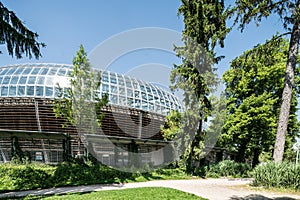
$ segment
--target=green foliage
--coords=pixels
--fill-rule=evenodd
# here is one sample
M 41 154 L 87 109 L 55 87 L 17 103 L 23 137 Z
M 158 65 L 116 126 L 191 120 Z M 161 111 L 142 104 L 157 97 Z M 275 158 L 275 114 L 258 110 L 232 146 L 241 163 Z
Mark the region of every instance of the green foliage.
M 26 27 L 24 25 L 20 19 L 16 16 L 14 12 L 9 10 L 0 2 L 0 22 L 1 26 L 0 37 L 0 44 L 6 44 L 9 55 L 13 56 L 15 55 L 17 59 L 22 58 L 23 53 L 31 59 L 33 54 L 37 60 L 41 55 L 40 50 L 40 46 L 45 47 L 44 43 L 37 42 L 38 34 L 31 31 Z
M 296 165 L 293 163 L 284 162 L 280 164 L 272 162 L 268 163 L 262 163 L 256 167 L 253 171 L 254 179 L 255 179 L 253 183 L 256 186 L 272 187 L 279 188 L 287 188 L 296 190 L 300 190 L 300 165 Z
M 208 171 L 207 173 L 207 177 L 217 176 L 224 177 L 248 177 L 251 169 L 250 165 L 245 163 L 238 163 L 231 160 L 225 160 L 223 161 L 218 163 L 218 164 L 210 166 Z
M 206 200 L 193 194 L 192 194 L 180 191 L 175 189 L 158 187 L 147 187 L 143 188 L 135 188 L 119 190 L 102 191 L 89 193 L 87 194 L 70 194 L 50 197 L 44 198 L 47 199 L 82 199 L 97 199 L 108 200 L 115 199 L 113 200 L 134 199 L 171 199 L 180 200 L 184 199 L 191 200 Z
M 248 159 L 252 160 L 254 165 L 258 164 L 259 156 L 262 152 L 272 152 L 276 134 L 277 122 L 279 115 L 285 70 L 285 66 L 288 49 L 288 43 L 284 40 L 278 40 L 277 44 L 267 42 L 266 44 L 260 45 L 244 53 L 240 56 L 234 59 L 231 64 L 230 69 L 225 72 L 223 76 L 226 87 L 225 93 L 227 100 L 227 118 L 220 141 L 222 145 L 227 147 L 229 151 L 237 152 L 237 161 L 242 162 Z M 291 109 L 291 113 L 289 121 L 288 137 L 291 137 L 298 132 L 298 128 L 296 116 L 296 94 L 294 93 Z M 266 54 L 259 56 L 258 51 L 265 51 Z M 288 148 L 292 143 L 287 143 Z
M 70 88 L 63 91 L 63 89 L 59 87 L 59 98 L 54 100 L 53 105 L 53 109 L 56 117 L 61 117 L 67 120 L 66 124 L 64 126 L 71 124 L 71 125 L 75 125 L 79 128 L 88 129 L 86 130 L 80 130 L 86 132 L 94 132 L 96 127 L 101 125 L 101 121 L 105 115 L 101 111 L 102 107 L 106 105 L 108 101 L 108 96 L 104 94 L 103 99 L 99 97 L 96 91 L 100 87 L 101 81 L 101 72 L 92 69 L 90 64 L 87 58 L 87 55 L 82 45 L 81 46 L 73 60 L 73 67 L 71 75 L 69 75 L 70 83 Z
M 182 0 L 182 4 L 178 10 L 178 14 L 183 16 L 183 20 L 185 25 L 182 38 L 184 45 L 180 47 L 175 47 L 176 55 L 182 60 L 182 64 L 178 65 L 174 65 L 174 69 L 172 70 L 170 79 L 172 84 L 171 89 L 174 90 L 179 89 L 183 91 L 183 100 L 185 107 L 185 111 L 180 118 L 183 122 L 178 131 L 178 125 L 170 126 L 169 130 L 165 131 L 166 135 L 173 137 L 178 134 L 177 138 L 180 142 L 182 158 L 186 161 L 188 171 L 193 172 L 193 160 L 199 160 L 202 154 L 203 146 L 203 123 L 207 118 L 211 111 L 211 104 L 209 100 L 209 96 L 218 82 L 213 65 L 218 62 L 222 57 L 215 57 L 214 48 L 219 44 L 222 48 L 226 34 L 230 30 L 226 28 L 225 20 L 226 16 L 223 1 L 213 0 L 215 1 L 191 0 Z
M 97 164 L 95 165 L 87 165 L 83 163 L 62 163 L 56 166 L 51 166 L 43 164 L 30 164 L 26 165 L 6 164 L 0 164 L 0 191 L 13 190 L 24 190 L 42 188 L 47 188 L 65 186 L 87 185 L 105 183 L 118 183 L 153 180 L 158 179 L 184 179 L 189 178 L 185 173 L 185 171 L 178 169 L 160 169 L 149 172 L 142 173 L 138 172 L 132 173 L 120 171 L 106 166 Z
M 286 61 L 286 65 L 283 88 L 282 95 L 280 98 L 282 102 L 278 119 L 278 123 L 273 156 L 275 162 L 282 162 L 284 153 L 286 137 L 289 121 L 291 105 L 293 101 L 293 95 L 295 74 L 295 70 L 297 67 L 297 59 L 299 50 L 300 30 L 300 1 L 296 0 L 252 0 L 251 1 L 239 0 L 235 1 L 235 5 L 231 11 L 229 16 L 235 16 L 234 24 L 238 24 L 242 32 L 247 24 L 254 20 L 257 26 L 259 25 L 262 19 L 274 15 L 278 17 L 282 23 L 283 27 L 289 32 L 276 36 L 271 39 L 269 43 L 274 43 L 278 38 L 282 38 L 284 35 L 291 34 L 289 41 L 288 54 L 284 57 Z M 268 55 L 267 52 L 264 52 L 257 49 L 256 55 Z

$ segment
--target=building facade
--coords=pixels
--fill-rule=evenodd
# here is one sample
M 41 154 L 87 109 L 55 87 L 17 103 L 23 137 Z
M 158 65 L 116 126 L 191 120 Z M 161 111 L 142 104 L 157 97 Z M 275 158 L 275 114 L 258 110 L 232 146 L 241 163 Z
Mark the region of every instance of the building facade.
M 72 65 L 56 64 L 21 64 L 15 65 L 0 67 L 0 162 L 8 162 L 17 151 L 21 151 L 34 161 L 39 161 L 49 163 L 58 163 L 64 160 L 66 156 L 78 157 L 82 156 L 86 149 L 103 163 L 115 166 L 128 166 L 132 160 L 138 158 L 142 164 L 160 165 L 169 157 L 169 142 L 164 141 L 160 129 L 165 122 L 165 116 L 172 110 L 182 111 L 183 107 L 178 98 L 169 92 L 153 84 L 134 78 L 111 72 L 102 71 L 101 85 L 97 93 L 100 97 L 105 94 L 109 94 L 109 102 L 101 112 L 106 113 L 101 126 L 92 133 L 79 134 L 77 128 L 72 126 L 63 126 L 67 120 L 55 117 L 52 101 L 58 97 L 58 85 L 65 90 L 70 87 L 69 80 L 69 75 L 72 71 Z

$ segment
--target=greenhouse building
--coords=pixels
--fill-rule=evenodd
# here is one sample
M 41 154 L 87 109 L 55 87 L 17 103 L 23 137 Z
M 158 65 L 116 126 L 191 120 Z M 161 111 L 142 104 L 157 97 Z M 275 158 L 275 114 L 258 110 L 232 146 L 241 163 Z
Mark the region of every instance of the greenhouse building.
M 183 107 L 179 99 L 168 91 L 154 84 L 116 73 L 106 71 L 102 72 L 101 85 L 97 92 L 99 96 L 108 94 L 109 103 L 100 111 L 105 114 L 102 122 L 102 126 L 92 133 L 79 134 L 75 126 L 63 126 L 67 121 L 62 118 L 56 117 L 53 111 L 53 100 L 58 97 L 58 85 L 64 89 L 69 88 L 69 76 L 72 71 L 72 65 L 58 64 L 20 64 L 0 67 L 0 162 L 8 162 L 17 151 L 21 152 L 33 161 L 49 163 L 60 163 L 67 157 L 82 157 L 86 151 L 91 152 L 100 161 L 105 164 L 120 166 L 129 165 L 133 153 L 139 153 L 141 162 L 155 165 L 159 165 L 169 158 L 164 147 L 170 143 L 163 139 L 160 128 L 165 122 L 165 116 L 172 110 L 182 111 Z

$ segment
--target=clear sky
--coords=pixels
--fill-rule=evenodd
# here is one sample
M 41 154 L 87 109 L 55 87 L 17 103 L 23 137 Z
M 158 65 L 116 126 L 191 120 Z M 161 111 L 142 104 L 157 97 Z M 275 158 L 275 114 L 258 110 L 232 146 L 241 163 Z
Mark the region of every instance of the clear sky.
M 151 27 L 157 27 L 170 29 L 181 32 L 183 28 L 182 18 L 177 16 L 177 10 L 180 5 L 180 0 L 111 0 L 107 1 L 101 0 L 56 0 L 46 1 L 30 0 L 22 1 L 2 0 L 1 2 L 9 9 L 14 11 L 27 27 L 39 34 L 39 41 L 43 42 L 48 46 L 41 50 L 43 57 L 38 60 L 20 59 L 11 58 L 8 54 L 4 45 L 0 47 L 3 53 L 0 57 L 0 66 L 19 63 L 38 62 L 63 63 L 71 64 L 73 58 L 81 43 L 85 48 L 85 50 L 89 53 L 100 43 L 112 36 L 121 32 L 136 28 Z M 227 69 L 231 60 L 246 50 L 252 47 L 258 43 L 262 43 L 276 32 L 281 30 L 281 22 L 275 18 L 266 21 L 258 28 L 253 24 L 249 25 L 242 34 L 235 29 L 227 37 L 224 49 L 217 49 L 218 55 L 224 55 L 225 58 L 218 66 L 221 75 Z M 178 63 L 179 61 L 174 54 L 158 52 L 142 51 L 138 53 L 129 55 L 125 58 L 121 58 L 115 62 L 112 68 L 115 71 L 122 72 L 134 67 L 146 63 L 160 63 L 171 67 L 174 63 Z

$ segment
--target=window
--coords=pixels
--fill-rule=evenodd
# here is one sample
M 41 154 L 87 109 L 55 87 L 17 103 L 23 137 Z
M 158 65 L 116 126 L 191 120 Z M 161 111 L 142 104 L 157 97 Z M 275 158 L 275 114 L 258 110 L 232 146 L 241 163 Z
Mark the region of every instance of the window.
M 27 78 L 26 76 L 22 76 L 19 80 L 19 84 L 26 84 Z
M 135 91 L 134 94 L 135 94 L 135 98 L 140 98 L 140 92 L 139 91 Z
M 42 68 L 41 73 L 41 75 L 46 75 L 48 73 L 49 69 L 47 68 Z
M 66 73 L 66 69 L 60 69 L 57 75 L 62 76 L 64 76 Z
M 53 77 L 47 77 L 46 80 L 46 85 L 51 86 L 49 85 L 53 85 Z
M 43 85 L 45 80 L 45 77 L 43 76 L 39 76 L 37 80 L 37 84 Z
M 36 78 L 36 76 L 30 76 L 28 80 L 28 84 L 35 84 Z
M 31 72 L 32 68 L 27 68 L 29 67 L 25 68 L 25 69 L 22 74 L 25 75 L 27 75 Z
M 104 93 L 109 91 L 109 85 L 105 84 L 102 84 L 102 90 Z
M 117 93 L 117 87 L 116 86 L 112 86 L 111 84 L 111 93 Z
M 125 88 L 121 87 L 120 86 L 119 91 L 120 95 L 125 95 Z
M 52 97 L 53 95 L 53 88 L 51 87 L 46 87 L 45 89 L 45 93 L 47 97 Z
M 11 68 L 7 73 L 6 75 L 11 75 L 15 72 L 17 68 Z
M 102 75 L 102 79 L 101 77 L 102 82 L 108 82 L 108 76 L 107 72 L 103 72 Z
M 110 74 L 110 82 L 114 84 L 117 84 L 117 82 L 115 74 Z
M 8 86 L 3 86 L 2 85 L 1 96 L 7 96 L 8 94 Z
M 10 85 L 11 84 L 17 84 L 18 80 L 19 80 L 19 76 L 13 76 L 11 79 Z
M 127 97 L 133 97 L 133 91 L 132 90 L 127 88 Z
M 33 96 L 34 94 L 34 86 L 27 86 L 27 89 L 26 94 L 29 96 Z
M 16 86 L 10 86 L 9 91 L 9 96 L 16 96 Z
M 49 75 L 55 75 L 57 71 L 57 68 L 51 68 L 49 72 Z
M 8 84 L 10 80 L 10 76 L 5 76 L 3 81 L 2 84 Z
M 9 69 L 10 68 L 5 68 L 0 74 L 1 75 L 5 75 L 6 73 Z
M 41 68 L 34 68 L 31 74 L 33 75 L 37 75 L 39 72 Z
M 116 104 L 118 103 L 118 96 L 116 95 L 111 95 L 111 103 Z
M 24 69 L 24 67 L 19 67 L 21 68 L 18 68 L 14 74 L 17 75 L 21 74 Z
M 36 86 L 36 96 L 43 96 L 44 92 L 44 87 L 42 86 Z
M 2 75 L 1 77 L 0 75 L 0 85 L 3 79 Z
M 18 96 L 24 96 L 25 94 L 25 86 L 18 86 Z

